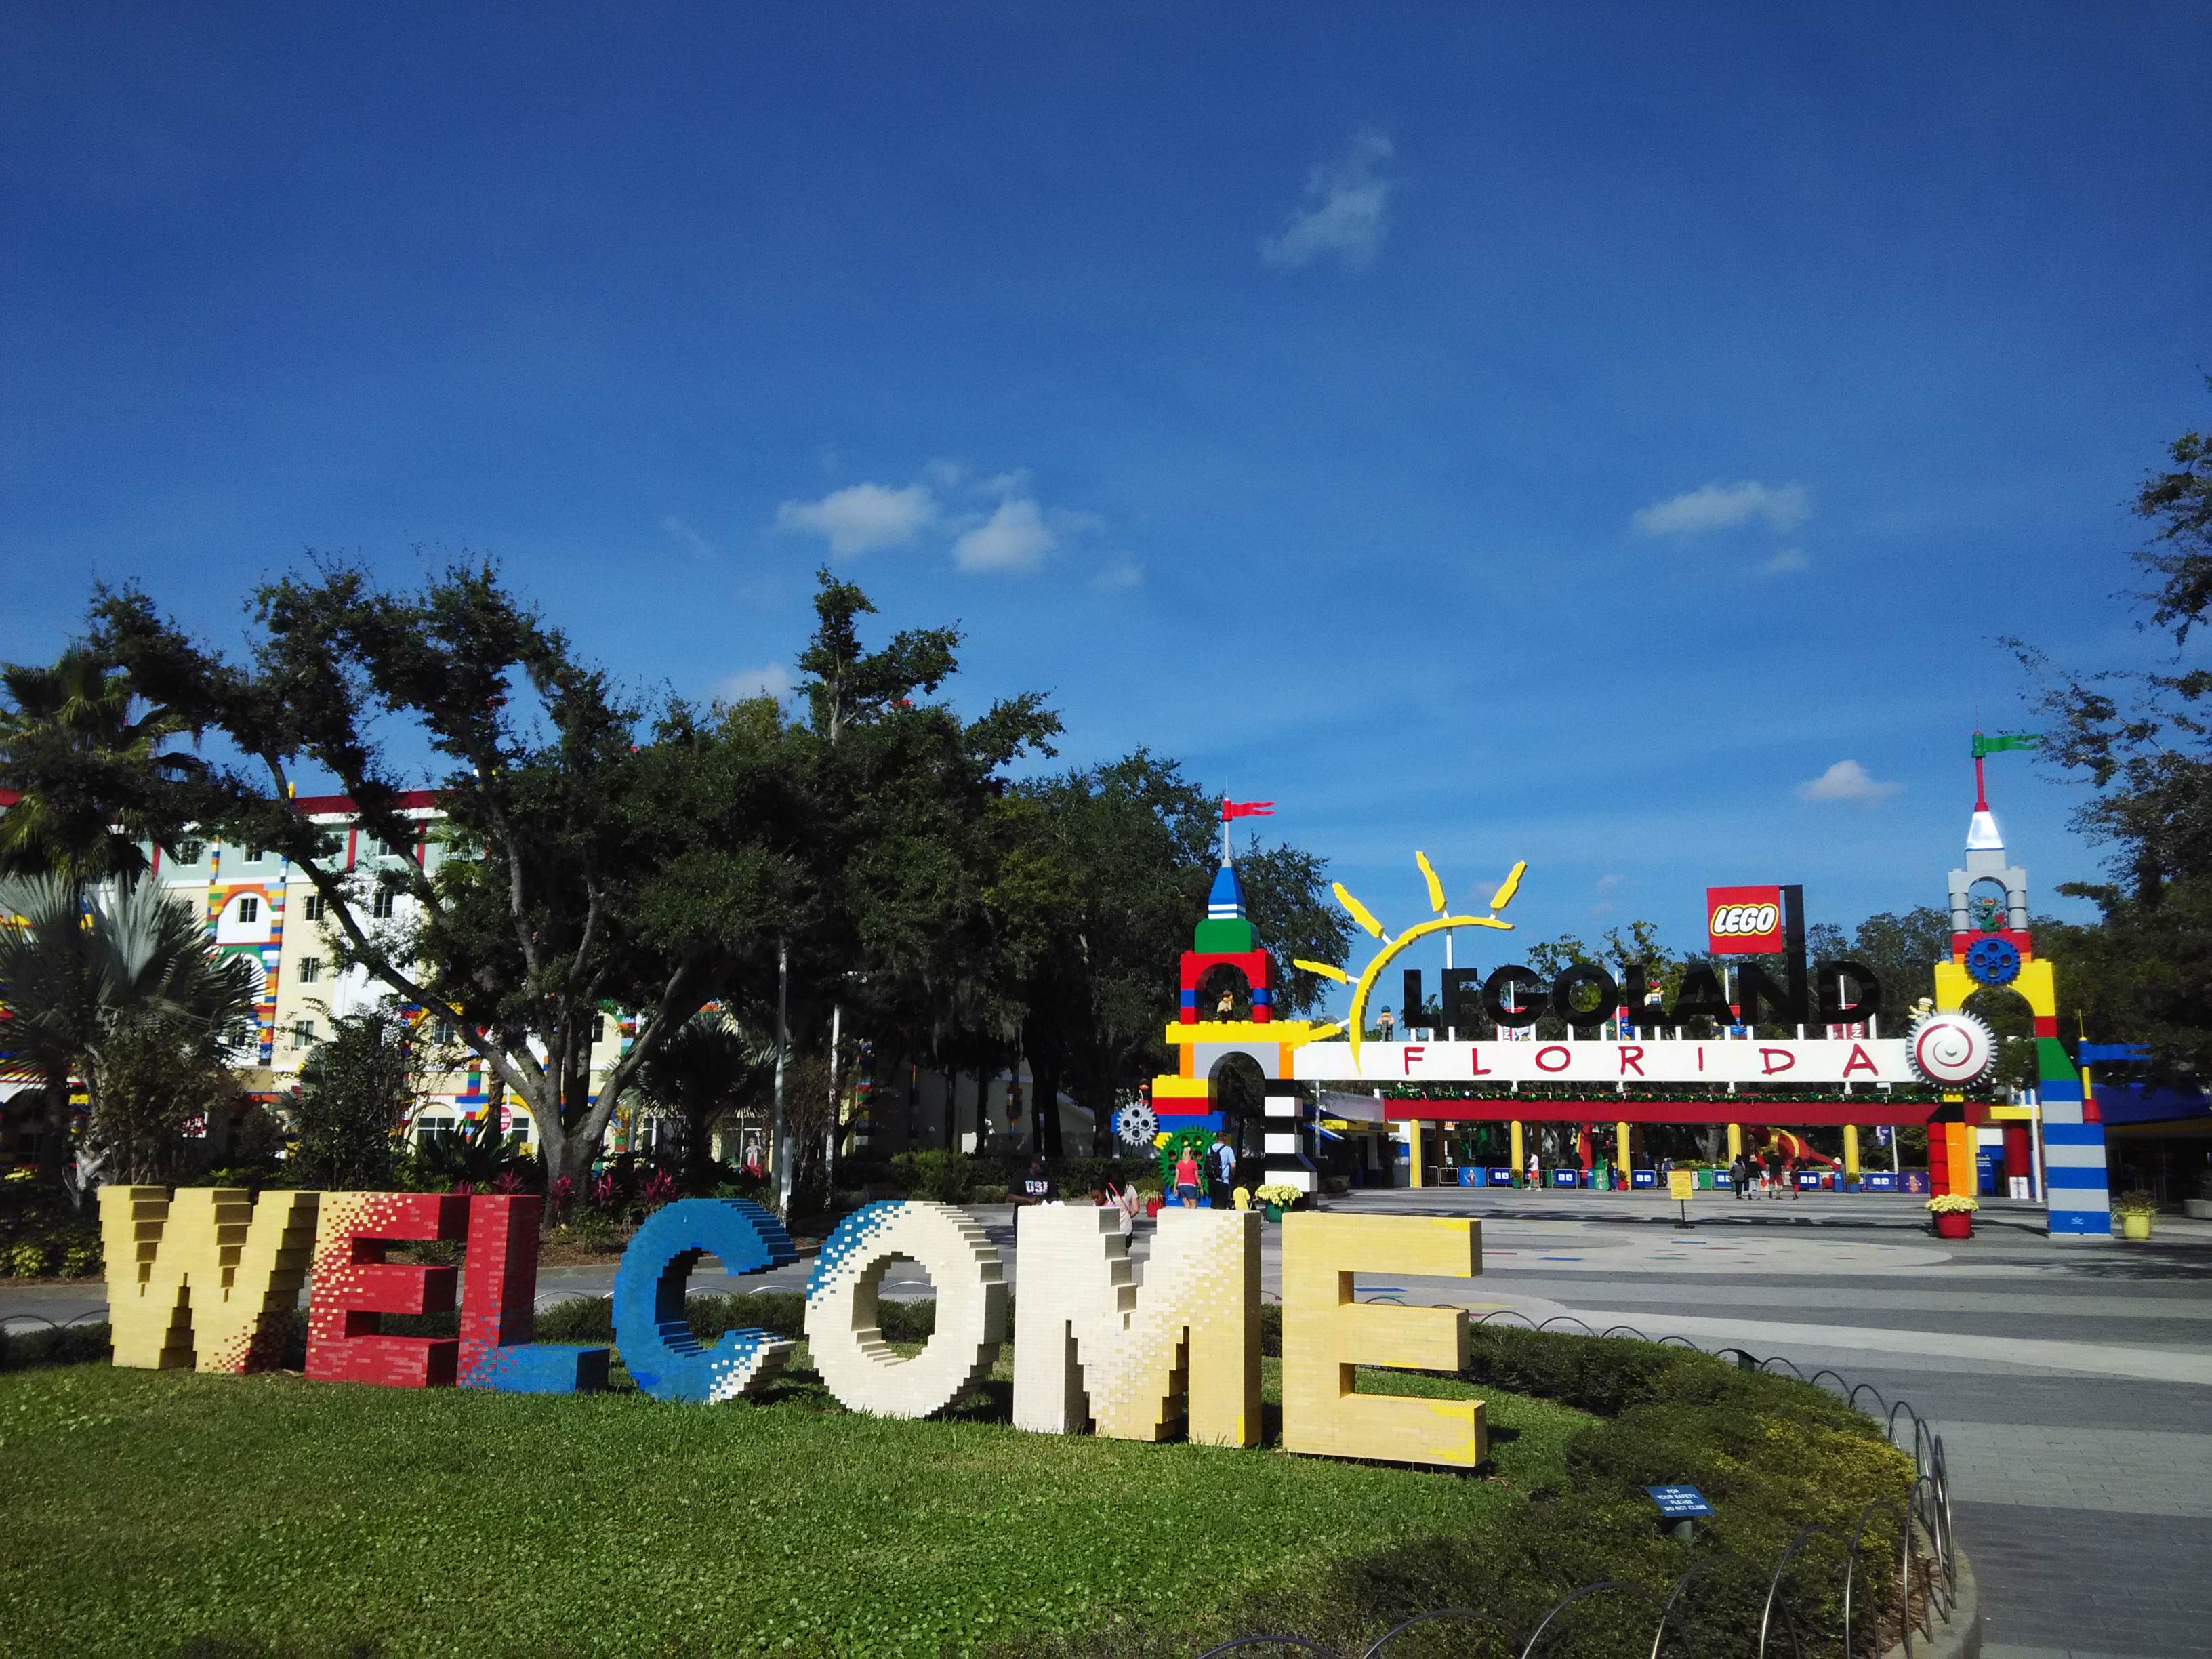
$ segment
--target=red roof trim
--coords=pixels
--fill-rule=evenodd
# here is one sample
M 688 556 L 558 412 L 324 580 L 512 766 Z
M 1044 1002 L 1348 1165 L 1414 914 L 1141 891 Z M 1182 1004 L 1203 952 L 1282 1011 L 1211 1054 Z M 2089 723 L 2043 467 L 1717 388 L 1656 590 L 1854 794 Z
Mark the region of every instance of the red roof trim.
M 343 795 L 296 797 L 291 803 L 296 811 L 311 813 L 349 813 L 357 810 L 353 799 Z M 410 790 L 397 793 L 394 804 L 398 810 L 434 810 L 438 803 L 438 792 L 431 790 Z
M 356 811 L 356 804 L 350 797 L 341 795 L 297 797 L 291 802 L 295 810 L 313 813 L 337 813 Z M 394 803 L 398 810 L 434 810 L 438 804 L 438 791 L 423 789 L 398 792 Z M 0 810 L 13 805 L 21 799 L 20 792 L 0 787 Z

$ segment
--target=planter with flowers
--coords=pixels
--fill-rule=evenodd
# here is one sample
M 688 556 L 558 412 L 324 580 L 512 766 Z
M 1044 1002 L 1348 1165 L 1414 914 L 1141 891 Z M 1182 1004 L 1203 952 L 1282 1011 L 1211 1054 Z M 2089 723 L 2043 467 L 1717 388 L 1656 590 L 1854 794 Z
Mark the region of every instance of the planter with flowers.
M 1930 1214 L 1936 1236 L 1948 1239 L 1965 1239 L 1972 1237 L 1973 1215 L 1978 1207 L 1978 1200 L 1969 1195 L 1942 1194 L 1928 1199 L 1925 1206 Z
M 1286 1182 L 1262 1184 L 1255 1190 L 1254 1196 L 1263 1206 L 1267 1219 L 1272 1222 L 1280 1222 L 1285 1211 L 1294 1206 L 1303 1195 L 1301 1188 Z
M 2156 1211 L 2156 1201 L 2153 1195 L 2147 1191 L 2133 1190 L 2118 1195 L 2112 1201 L 2112 1216 L 2119 1224 L 2120 1236 L 2131 1240 L 2148 1240 L 2151 1235 L 2153 1218 Z

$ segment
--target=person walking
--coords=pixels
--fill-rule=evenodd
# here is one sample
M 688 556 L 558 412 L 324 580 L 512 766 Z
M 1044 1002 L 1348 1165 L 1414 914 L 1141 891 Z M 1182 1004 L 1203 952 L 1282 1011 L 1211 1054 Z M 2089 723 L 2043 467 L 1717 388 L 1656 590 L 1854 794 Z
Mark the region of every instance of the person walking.
M 1230 1204 L 1238 1163 L 1236 1149 L 1229 1139 L 1217 1140 L 1208 1155 L 1212 1167 L 1211 1172 L 1217 1188 L 1213 1197 L 1218 1208 Z
M 1200 1194 L 1200 1171 L 1199 1163 L 1193 1149 L 1186 1143 L 1181 1152 L 1175 1166 L 1177 1198 L 1185 1207 L 1196 1207 Z
M 1735 1196 L 1740 1200 L 1746 1197 L 1750 1178 L 1747 1158 L 1740 1153 L 1730 1161 L 1729 1168 Z

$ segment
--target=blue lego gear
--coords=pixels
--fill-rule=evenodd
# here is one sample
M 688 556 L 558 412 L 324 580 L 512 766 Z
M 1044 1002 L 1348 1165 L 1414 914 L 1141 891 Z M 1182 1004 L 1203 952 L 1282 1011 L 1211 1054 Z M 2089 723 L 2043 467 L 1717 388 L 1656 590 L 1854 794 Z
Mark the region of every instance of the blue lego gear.
M 1987 937 L 1976 940 L 1966 951 L 1965 965 L 1969 975 L 1982 985 L 1995 987 L 2007 985 L 2017 977 L 2022 963 L 2019 949 L 2002 938 Z

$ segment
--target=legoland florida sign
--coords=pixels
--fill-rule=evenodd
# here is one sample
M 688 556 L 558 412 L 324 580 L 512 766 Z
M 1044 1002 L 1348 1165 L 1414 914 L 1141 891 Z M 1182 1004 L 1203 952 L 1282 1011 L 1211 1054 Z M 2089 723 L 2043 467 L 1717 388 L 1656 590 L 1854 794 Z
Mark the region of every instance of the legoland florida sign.
M 306 1375 L 319 1381 L 567 1395 L 605 1386 L 611 1350 L 532 1340 L 539 1203 L 536 1196 L 285 1192 L 110 1186 L 100 1194 L 115 1365 L 241 1373 L 273 1366 L 302 1286 L 310 1291 Z M 1013 1357 L 1013 1423 L 1025 1431 L 1159 1441 L 1182 1421 L 1192 1441 L 1250 1448 L 1260 1443 L 1261 1217 L 1246 1212 L 1166 1211 L 1139 1288 L 1112 1209 L 1049 1205 L 1020 1210 L 1016 1230 L 1026 1287 Z M 1291 1452 L 1472 1468 L 1487 1456 L 1483 1404 L 1352 1392 L 1355 1364 L 1457 1370 L 1469 1355 L 1464 1310 L 1353 1302 L 1352 1273 L 1466 1278 L 1480 1273 L 1480 1224 L 1474 1219 L 1302 1213 L 1283 1221 L 1283 1443 Z M 1002 1258 L 973 1217 L 949 1205 L 900 1200 L 870 1204 L 838 1224 L 814 1263 L 806 1290 L 805 1333 L 822 1381 L 852 1411 L 918 1419 L 940 1411 L 984 1377 L 1007 1335 L 1011 1302 Z M 641 1226 L 617 1268 L 612 1304 L 617 1346 L 639 1389 L 658 1399 L 709 1403 L 753 1395 L 786 1364 L 795 1345 L 758 1328 L 728 1332 L 708 1347 L 690 1335 L 684 1308 L 688 1276 L 704 1255 L 740 1276 L 798 1260 L 783 1225 L 749 1201 L 690 1199 L 664 1207 Z M 936 1332 L 918 1355 L 896 1354 L 882 1337 L 878 1303 L 885 1269 L 902 1256 L 921 1264 L 938 1290 Z M 433 1339 L 384 1333 L 381 1316 L 453 1311 L 459 1296 L 459 1335 Z M 465 1243 L 462 1269 L 389 1261 L 392 1243 L 430 1239 Z

